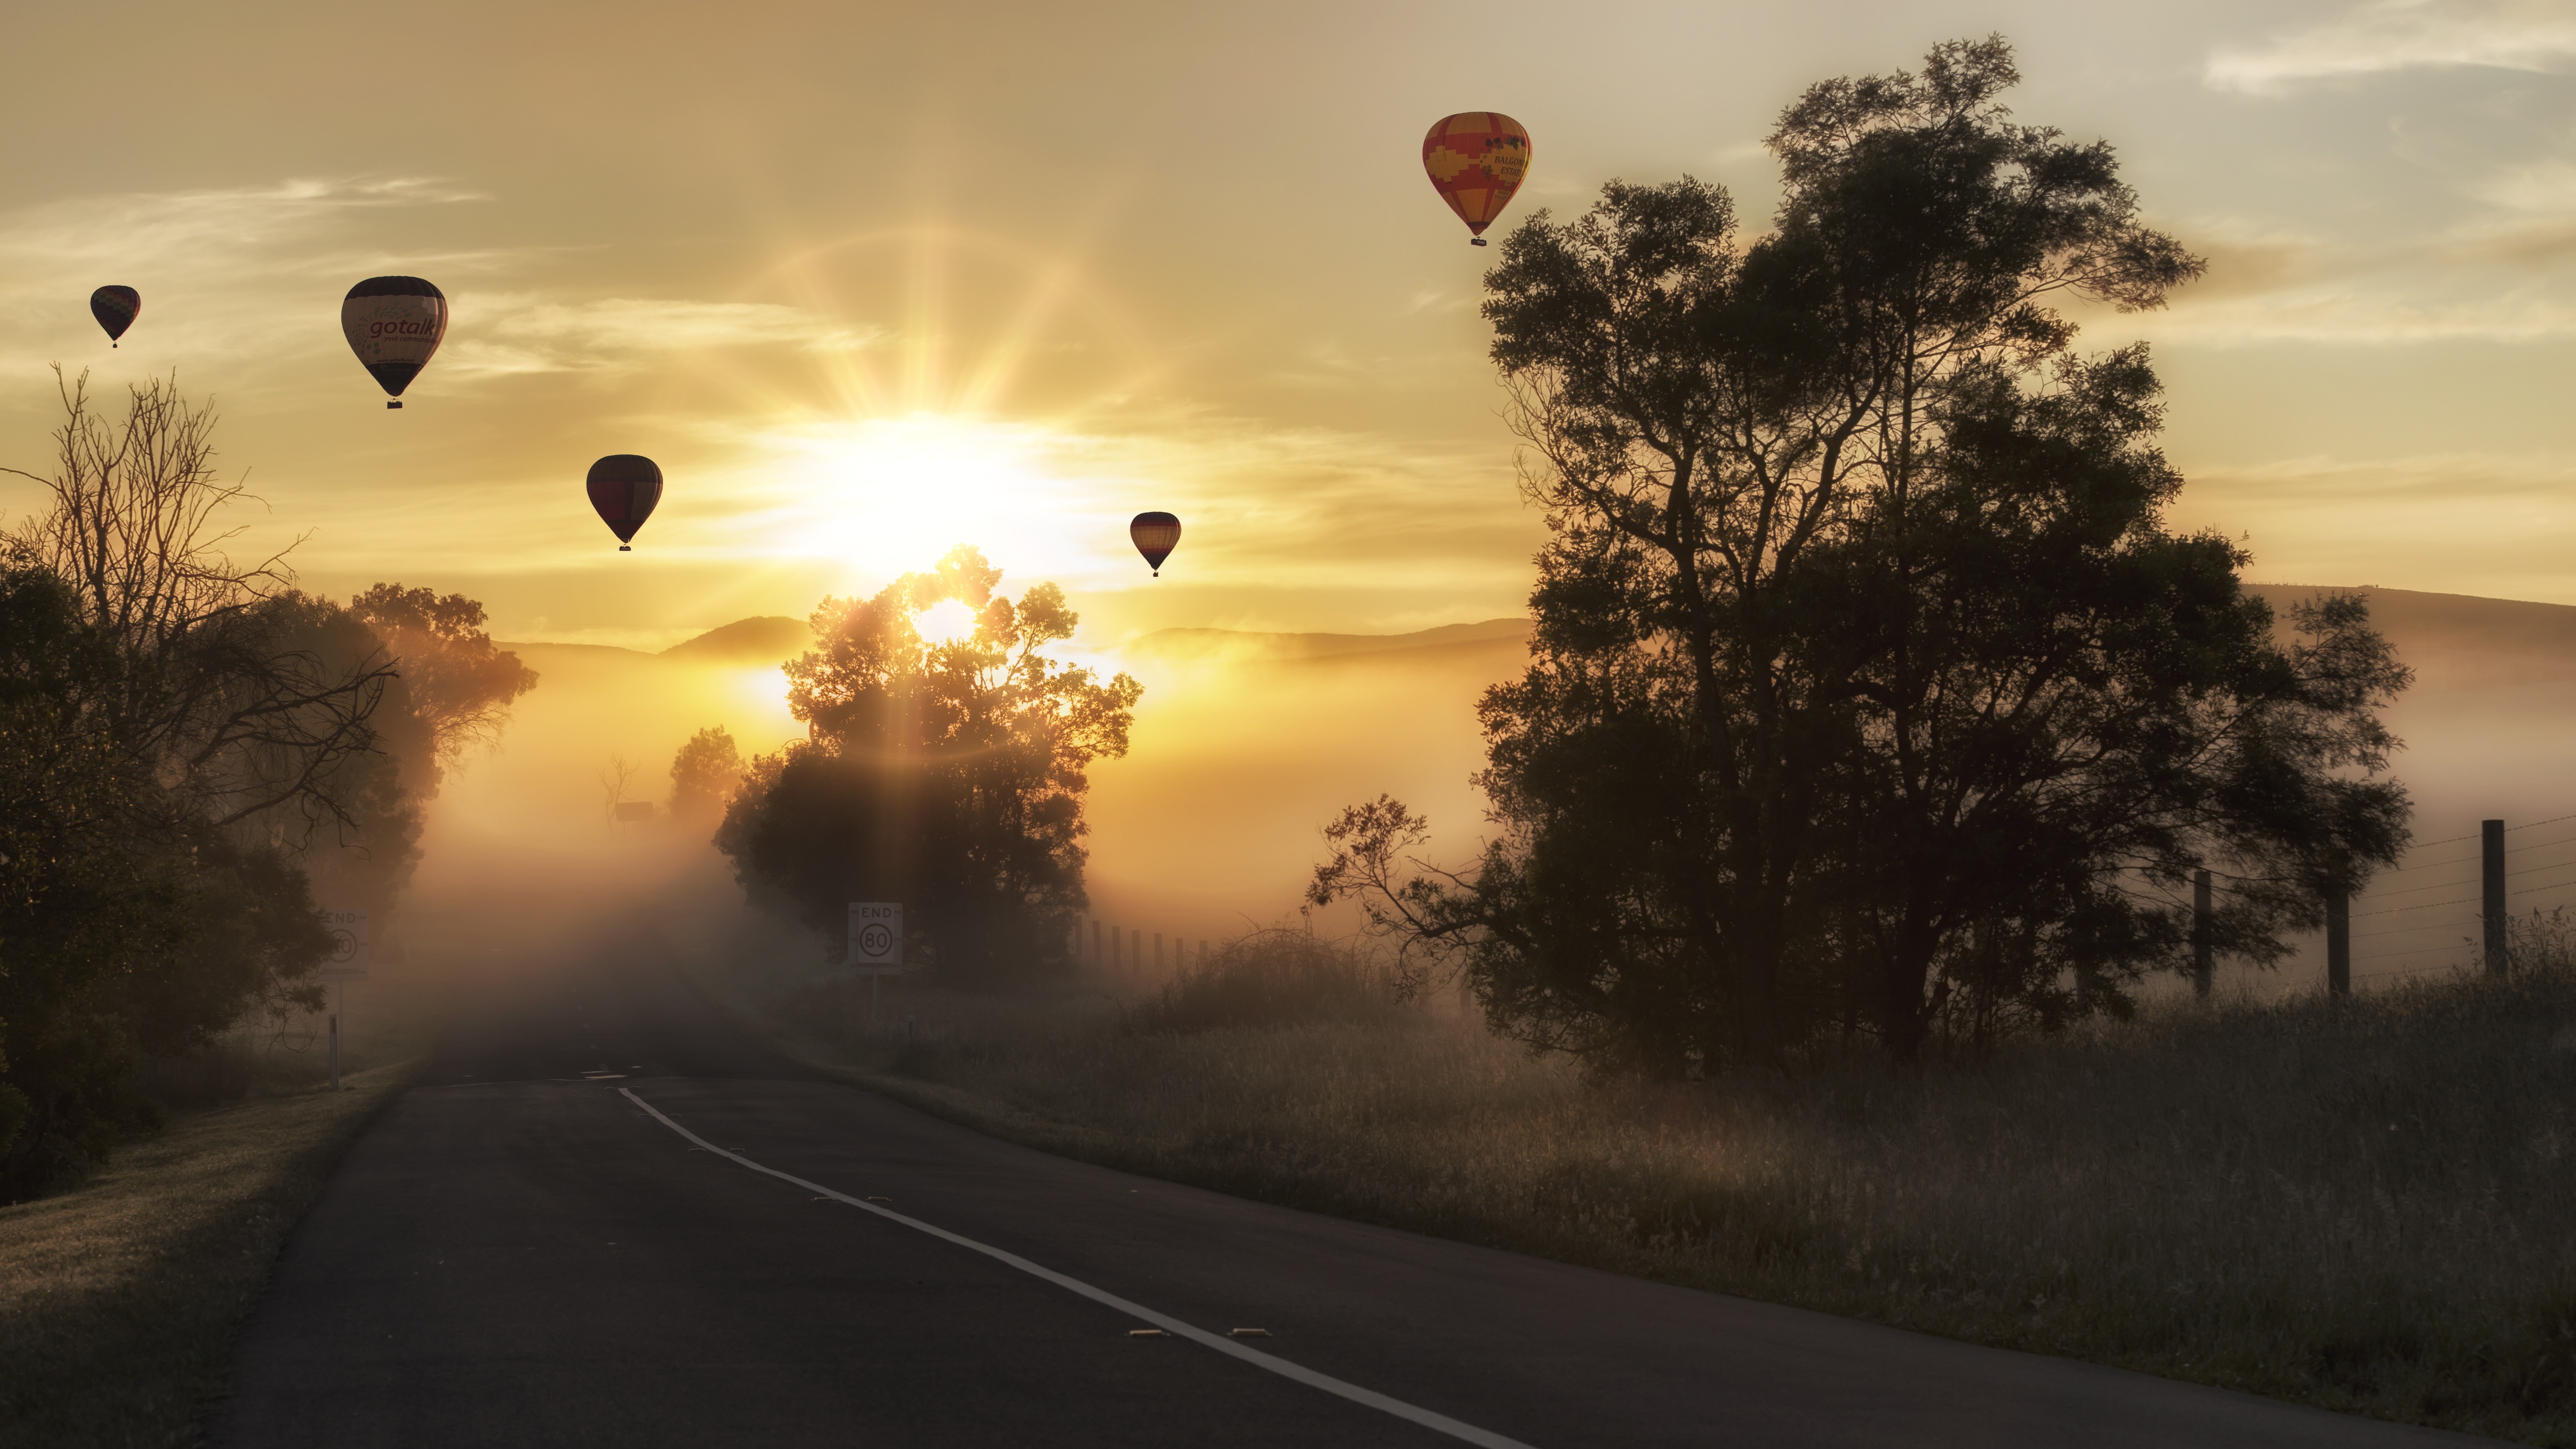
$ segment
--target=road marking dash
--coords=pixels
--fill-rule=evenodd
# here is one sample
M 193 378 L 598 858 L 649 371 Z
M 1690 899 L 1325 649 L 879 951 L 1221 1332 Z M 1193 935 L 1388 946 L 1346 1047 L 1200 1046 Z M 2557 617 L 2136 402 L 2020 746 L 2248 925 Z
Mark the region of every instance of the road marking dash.
M 665 1126 L 703 1150 L 726 1157 L 751 1170 L 803 1188 L 972 1251 L 1269 1372 L 1486 1449 L 1533 1449 L 1530 1445 L 1319 1372 L 1143 1306 L 1014 1254 L 871 1202 L 767 1166 L 708 1142 L 623 1086 L 618 1091 Z

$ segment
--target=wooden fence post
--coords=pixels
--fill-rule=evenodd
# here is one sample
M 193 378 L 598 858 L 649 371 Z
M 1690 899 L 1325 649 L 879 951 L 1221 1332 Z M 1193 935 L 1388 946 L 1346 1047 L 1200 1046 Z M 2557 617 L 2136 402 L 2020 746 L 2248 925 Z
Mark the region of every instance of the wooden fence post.
M 2349 891 L 2339 888 L 2329 893 L 2326 905 L 2327 982 L 2330 995 L 2348 995 L 2351 989 L 2350 956 Z
M 2508 970 L 2507 954 L 2504 821 L 2498 819 L 2482 821 L 2482 906 L 2485 966 L 2491 976 L 2504 976 Z
M 2212 907 L 2211 872 L 2201 868 L 2194 874 L 2192 944 L 2192 977 L 2195 996 L 2207 999 L 2213 988 L 2213 959 L 2209 925 Z

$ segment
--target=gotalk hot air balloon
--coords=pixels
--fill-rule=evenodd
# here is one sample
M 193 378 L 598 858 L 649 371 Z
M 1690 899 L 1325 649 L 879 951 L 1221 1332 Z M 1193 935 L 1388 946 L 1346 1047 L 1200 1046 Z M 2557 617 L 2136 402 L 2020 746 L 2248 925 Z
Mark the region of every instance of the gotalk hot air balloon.
M 1131 520 L 1130 538 L 1157 578 L 1160 565 L 1172 553 L 1181 536 L 1181 525 L 1176 516 L 1167 512 L 1153 511 L 1138 514 Z
M 112 348 L 139 317 L 141 302 L 140 295 L 134 288 L 118 285 L 108 285 L 96 289 L 90 299 L 90 308 L 95 318 L 111 339 Z
M 1432 127 L 1423 142 L 1423 165 L 1436 190 L 1471 230 L 1471 245 L 1488 245 L 1482 234 L 1503 210 L 1527 175 L 1532 153 L 1530 134 L 1517 122 L 1497 112 L 1469 112 L 1446 116 Z
M 344 333 L 356 357 L 389 396 L 388 409 L 401 409 L 400 396 L 431 358 L 441 341 L 448 321 L 448 305 L 439 287 L 416 277 L 388 276 L 371 278 L 353 286 L 344 299 L 342 314 Z
M 601 458 L 591 466 L 586 479 L 587 494 L 595 510 L 620 541 L 620 551 L 631 551 L 631 539 L 651 515 L 662 493 L 663 481 L 661 471 L 651 459 L 638 455 L 613 455 Z

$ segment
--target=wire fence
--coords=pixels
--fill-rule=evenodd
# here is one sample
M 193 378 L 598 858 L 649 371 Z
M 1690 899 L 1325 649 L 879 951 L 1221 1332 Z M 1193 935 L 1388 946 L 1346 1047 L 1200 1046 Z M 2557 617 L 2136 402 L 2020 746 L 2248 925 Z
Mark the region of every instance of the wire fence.
M 2484 853 L 2480 834 L 2472 833 L 2419 843 L 2394 868 L 2381 872 L 2351 905 L 2351 962 L 2354 981 L 2405 977 L 2449 970 L 2474 963 L 2481 951 L 2485 925 L 2482 894 Z M 2576 905 L 2576 813 L 2505 826 L 2505 896 L 2509 915 Z

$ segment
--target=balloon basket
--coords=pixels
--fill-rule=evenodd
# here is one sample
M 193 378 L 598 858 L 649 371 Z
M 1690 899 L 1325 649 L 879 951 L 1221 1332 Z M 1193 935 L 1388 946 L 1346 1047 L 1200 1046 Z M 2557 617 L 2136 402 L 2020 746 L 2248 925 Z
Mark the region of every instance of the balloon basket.
M 386 405 L 389 410 L 398 409 L 403 407 L 402 401 L 397 400 L 390 400 Z
M 631 551 L 631 545 L 627 545 L 621 544 L 618 551 L 624 552 L 627 551 Z
M 1471 238 L 1471 245 L 1481 247 L 1488 245 L 1487 239 L 1480 237 Z

